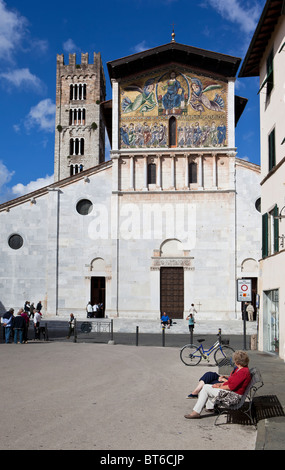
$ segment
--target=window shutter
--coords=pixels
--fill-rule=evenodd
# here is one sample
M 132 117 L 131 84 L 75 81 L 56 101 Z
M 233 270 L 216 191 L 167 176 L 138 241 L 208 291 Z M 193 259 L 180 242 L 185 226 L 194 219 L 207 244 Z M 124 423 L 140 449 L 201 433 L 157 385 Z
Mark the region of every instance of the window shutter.
M 275 129 L 273 129 L 271 133 L 270 132 L 268 140 L 269 148 L 269 172 L 275 165 Z
M 276 204 L 274 208 L 274 251 L 275 253 L 279 251 L 279 219 L 275 218 L 276 217 L 278 216 L 278 207 Z
M 264 258 L 268 256 L 268 215 L 266 212 L 262 217 L 262 257 Z

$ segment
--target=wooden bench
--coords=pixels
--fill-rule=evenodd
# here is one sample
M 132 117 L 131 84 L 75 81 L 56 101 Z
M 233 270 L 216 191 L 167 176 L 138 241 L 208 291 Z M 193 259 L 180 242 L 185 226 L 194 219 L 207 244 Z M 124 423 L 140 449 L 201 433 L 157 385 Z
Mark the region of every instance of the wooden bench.
M 214 408 L 218 415 L 215 421 L 215 426 L 219 418 L 222 414 L 227 413 L 238 410 L 244 413 L 250 420 L 251 424 L 255 424 L 252 414 L 252 409 L 253 399 L 258 389 L 262 387 L 264 383 L 261 375 L 259 369 L 255 368 L 251 368 L 250 371 L 251 376 L 251 380 L 244 393 L 240 401 L 236 404 L 227 406 L 221 401 L 217 399 Z

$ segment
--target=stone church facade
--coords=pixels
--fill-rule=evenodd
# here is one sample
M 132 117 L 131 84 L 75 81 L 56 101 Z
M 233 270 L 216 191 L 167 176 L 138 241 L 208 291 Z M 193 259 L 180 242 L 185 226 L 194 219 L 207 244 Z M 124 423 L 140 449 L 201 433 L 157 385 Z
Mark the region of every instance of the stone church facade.
M 11 306 L 18 308 L 27 300 L 42 300 L 45 313 L 50 316 L 75 314 L 84 317 L 87 302 L 104 302 L 104 316 L 113 317 L 158 319 L 164 310 L 173 318 L 185 318 L 191 303 L 196 303 L 202 319 L 221 320 L 241 318 L 240 305 L 237 301 L 236 282 L 237 278 L 251 278 L 256 293 L 260 250 L 260 213 L 258 209 L 260 167 L 236 158 L 235 127 L 247 101 L 235 95 L 234 85 L 240 59 L 179 44 L 173 41 L 168 44 L 107 63 L 112 89 L 112 99 L 105 102 L 105 82 L 100 55 L 94 54 L 94 64 L 88 64 L 88 56 L 82 53 L 81 64 L 77 65 L 75 55 L 69 55 L 69 64 L 65 66 L 63 56 L 57 56 L 57 106 L 55 140 L 55 182 L 51 185 L 0 206 L 1 227 L 0 306 L 2 312 Z M 104 135 L 105 129 L 111 141 L 110 160 L 104 161 Z

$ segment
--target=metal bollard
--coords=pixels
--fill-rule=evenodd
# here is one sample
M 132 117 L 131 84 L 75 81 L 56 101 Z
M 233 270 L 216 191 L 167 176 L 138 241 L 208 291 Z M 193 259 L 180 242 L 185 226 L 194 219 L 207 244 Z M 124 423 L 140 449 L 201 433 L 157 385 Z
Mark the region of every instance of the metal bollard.
M 139 334 L 139 326 L 136 326 L 136 346 L 138 346 Z
M 165 344 L 165 327 L 163 327 L 162 330 L 162 345 L 164 348 Z
M 77 341 L 77 323 L 75 318 L 74 321 L 74 338 L 73 342 L 76 343 Z

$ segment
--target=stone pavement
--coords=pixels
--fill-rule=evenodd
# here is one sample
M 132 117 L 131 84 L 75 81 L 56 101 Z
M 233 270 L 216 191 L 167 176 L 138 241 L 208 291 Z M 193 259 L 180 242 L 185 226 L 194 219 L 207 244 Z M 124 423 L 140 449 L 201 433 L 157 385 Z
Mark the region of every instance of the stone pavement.
M 50 449 L 135 450 L 166 449 L 173 450 L 276 450 L 285 448 L 285 419 L 281 412 L 285 407 L 284 362 L 275 356 L 257 351 L 248 351 L 250 358 L 250 366 L 257 366 L 260 370 L 265 384 L 257 394 L 262 398 L 270 396 L 274 404 L 266 407 L 258 422 L 257 430 L 253 426 L 237 424 L 225 424 L 214 426 L 215 417 L 205 413 L 203 419 L 191 421 L 185 419 L 184 414 L 190 412 L 194 401 L 185 399 L 203 373 L 210 367 L 207 363 L 194 367 L 187 367 L 179 360 L 179 347 L 149 347 L 86 343 L 46 342 L 30 342 L 26 345 L 0 344 L 2 369 L 1 396 L 8 397 L 9 406 L 2 407 L 2 424 L 0 430 L 0 449 L 24 449 Z M 214 332 L 221 327 L 224 334 L 234 334 L 233 326 L 208 322 L 208 332 Z M 236 322 L 236 333 L 241 335 L 240 322 Z M 175 325 L 166 333 L 174 335 Z M 254 325 L 248 325 L 247 334 L 252 326 L 254 333 Z M 195 333 L 206 333 L 197 329 Z M 128 326 L 133 333 L 133 325 Z M 212 370 L 216 370 L 215 366 L 210 366 Z

